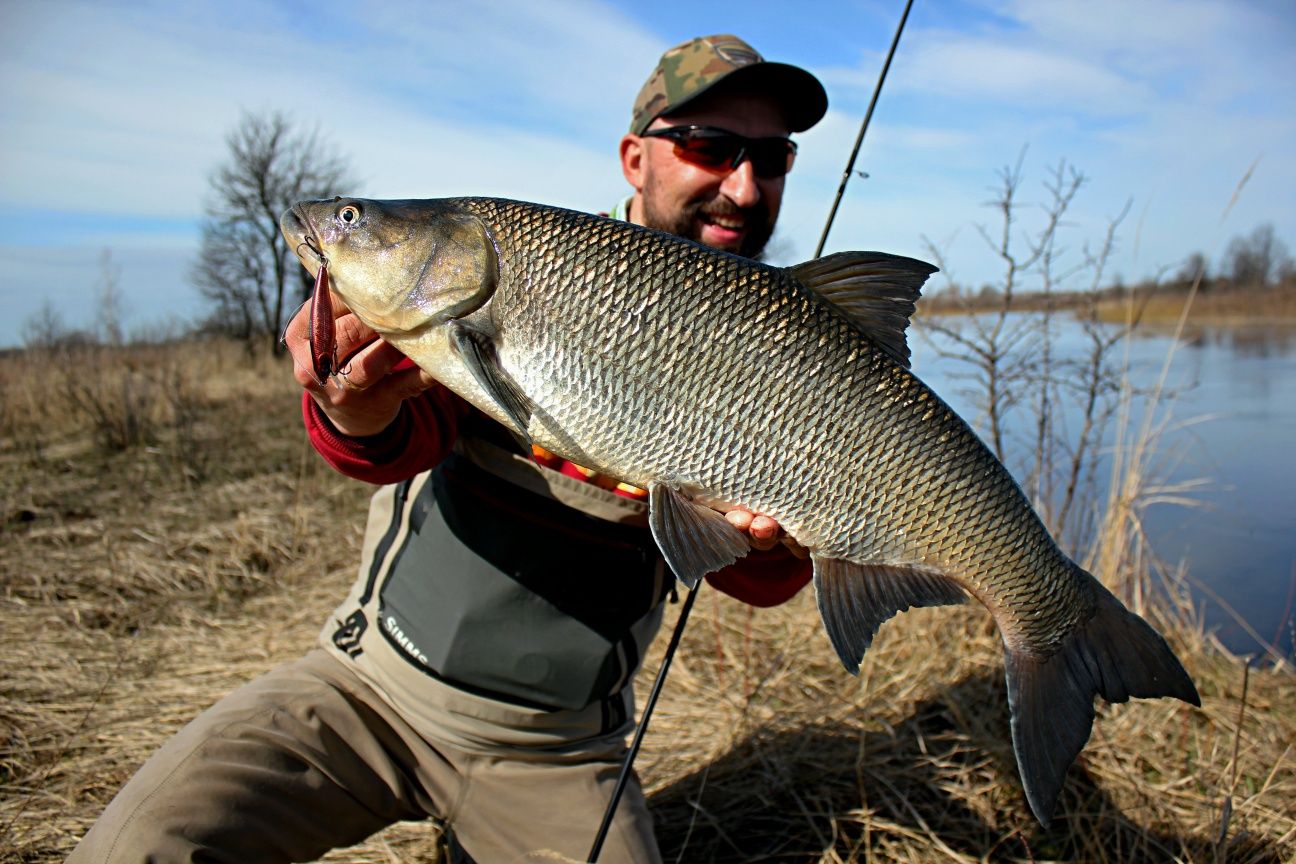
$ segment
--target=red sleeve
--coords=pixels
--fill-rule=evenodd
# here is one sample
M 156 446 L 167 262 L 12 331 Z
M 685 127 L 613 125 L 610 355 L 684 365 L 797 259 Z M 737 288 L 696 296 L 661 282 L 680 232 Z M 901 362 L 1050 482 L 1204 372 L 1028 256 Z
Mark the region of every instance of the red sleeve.
M 309 393 L 303 393 L 303 415 L 310 442 L 329 465 L 348 477 L 379 485 L 400 482 L 436 465 L 446 457 L 456 437 L 459 421 L 470 409 L 466 402 L 443 386 L 435 386 L 419 396 L 405 400 L 395 421 L 381 433 L 372 436 L 352 437 L 341 434 L 333 427 Z
M 459 422 L 471 409 L 468 403 L 444 387 L 436 386 L 417 397 L 405 401 L 395 421 L 379 435 L 352 438 L 336 431 L 308 393 L 303 393 L 303 415 L 311 444 L 330 465 L 344 475 L 377 485 L 403 481 L 438 464 L 446 457 L 456 437 Z M 731 565 L 705 577 L 716 589 L 752 606 L 769 607 L 787 602 L 812 579 L 812 562 L 799 558 L 781 545 L 765 552 L 754 551 Z
M 747 604 L 758 607 L 771 607 L 787 602 L 812 580 L 812 561 L 794 556 L 785 546 L 780 545 L 766 552 L 753 551 L 740 560 L 705 577 L 715 588 Z

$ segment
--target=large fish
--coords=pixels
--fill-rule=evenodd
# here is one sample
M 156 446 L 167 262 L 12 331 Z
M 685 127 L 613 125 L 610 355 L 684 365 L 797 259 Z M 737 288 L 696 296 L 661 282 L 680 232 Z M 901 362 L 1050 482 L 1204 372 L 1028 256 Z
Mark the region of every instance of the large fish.
M 386 201 L 342 199 L 297 203 L 281 220 L 282 231 L 313 273 L 325 262 L 334 289 L 361 319 L 447 386 L 528 440 L 584 466 L 649 490 L 650 527 L 669 566 L 688 584 L 746 554 L 748 541 L 709 505 L 741 505 L 772 517 L 811 554 L 817 601 L 829 638 L 845 666 L 854 673 L 880 624 L 909 607 L 959 603 L 970 593 L 990 610 L 1003 636 L 1013 744 L 1029 805 L 1047 825 L 1067 768 L 1090 736 L 1096 692 L 1111 702 L 1168 695 L 1199 705 L 1197 690 L 1164 639 L 1058 548 L 1011 476 L 963 420 L 909 370 L 904 331 L 930 264 L 880 253 L 843 252 L 782 270 L 623 222 L 534 204 L 484 198 Z

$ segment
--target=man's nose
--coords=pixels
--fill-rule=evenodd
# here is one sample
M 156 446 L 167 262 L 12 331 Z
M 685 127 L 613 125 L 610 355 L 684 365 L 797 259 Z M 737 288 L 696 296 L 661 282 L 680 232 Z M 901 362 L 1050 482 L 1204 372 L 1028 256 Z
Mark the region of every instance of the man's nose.
M 761 199 L 761 193 L 756 181 L 752 164 L 750 160 L 745 159 L 727 175 L 721 185 L 720 191 L 736 205 L 740 207 L 751 207 Z

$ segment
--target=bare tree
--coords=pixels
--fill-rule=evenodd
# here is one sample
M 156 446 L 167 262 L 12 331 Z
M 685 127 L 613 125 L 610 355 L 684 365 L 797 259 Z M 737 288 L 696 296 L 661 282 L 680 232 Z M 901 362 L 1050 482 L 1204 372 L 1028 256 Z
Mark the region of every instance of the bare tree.
M 228 136 L 229 158 L 210 178 L 213 199 L 208 206 L 200 255 L 190 278 L 214 307 L 208 325 L 250 341 L 266 339 L 273 350 L 280 350 L 278 340 L 296 296 L 304 296 L 309 287 L 278 227 L 278 218 L 289 206 L 302 199 L 329 197 L 354 184 L 346 161 L 322 142 L 318 130 L 306 132 L 295 129 L 291 120 L 277 111 L 268 115 L 245 114 L 236 129 Z
M 47 296 L 42 302 L 39 308 L 25 320 L 22 326 L 22 341 L 25 348 L 33 350 L 47 350 L 55 348 L 65 342 L 73 331 L 68 326 L 59 310 Z
M 992 190 L 995 196 L 987 205 L 999 212 L 1000 229 L 997 237 L 981 225 L 978 230 L 987 245 L 1003 262 L 1004 274 L 999 284 L 983 286 L 978 297 L 985 314 L 971 316 L 966 320 L 968 332 L 959 327 L 948 327 L 936 322 L 928 322 L 927 326 L 945 337 L 954 347 L 940 350 L 941 355 L 965 362 L 971 367 L 971 378 L 992 451 L 1001 461 L 1005 459 L 1005 420 L 1022 395 L 1015 382 L 1024 372 L 1015 361 L 1020 357 L 1019 347 L 1032 335 L 1027 322 L 1011 317 L 1021 276 L 1034 266 L 1050 242 L 1048 234 L 1056 228 L 1057 213 L 1050 221 L 1051 227 L 1037 236 L 1025 256 L 1017 250 L 1014 233 L 1020 207 L 1017 198 L 1022 180 L 1023 149 L 1015 165 L 1002 168 L 999 173 L 999 185 Z M 950 272 L 943 255 L 933 242 L 924 237 L 928 254 L 946 274 Z
M 1208 261 L 1205 255 L 1200 252 L 1193 252 L 1185 259 L 1179 269 L 1169 283 L 1183 291 L 1187 291 L 1200 280 L 1200 284 L 1204 286 L 1208 284 L 1210 277 Z
M 1271 284 L 1286 262 L 1290 261 L 1285 245 L 1276 238 L 1273 225 L 1268 223 L 1257 227 L 1248 237 L 1234 237 L 1225 253 L 1225 262 L 1222 269 L 1227 273 L 1235 288 L 1264 288 Z
M 1118 229 L 1130 210 L 1130 201 L 1109 222 L 1096 250 L 1083 243 L 1077 253 L 1066 248 L 1067 216 L 1088 178 L 1065 160 L 1048 170 L 1042 202 L 1027 205 L 1022 198 L 1022 157 L 1015 164 L 1001 169 L 989 203 L 998 218 L 994 229 L 979 226 L 980 237 L 1001 261 L 1002 275 L 978 293 L 953 292 L 950 303 L 970 314 L 948 318 L 923 317 L 917 333 L 930 339 L 938 354 L 963 368 L 950 376 L 970 383 L 965 391 L 980 412 L 979 423 L 994 454 L 1007 463 L 1010 449 L 1025 457 L 1016 459 L 1026 492 L 1059 539 L 1076 547 L 1092 534 L 1091 511 L 1081 499 L 1092 483 L 1102 436 L 1115 408 L 1121 377 L 1117 350 L 1138 321 L 1138 303 L 1126 323 L 1104 321 L 1099 308 Z M 1083 350 L 1059 351 L 1055 318 L 1063 303 L 1087 337 Z M 950 272 L 937 245 L 924 238 L 928 252 L 946 273 Z M 1031 416 L 1012 418 L 1019 409 Z M 1018 446 L 1009 448 L 1010 434 Z
M 96 333 L 101 343 L 113 346 L 121 346 L 125 340 L 122 320 L 124 312 L 124 301 L 120 285 L 121 268 L 114 263 L 110 249 L 104 248 L 100 256 L 100 276 L 96 288 Z

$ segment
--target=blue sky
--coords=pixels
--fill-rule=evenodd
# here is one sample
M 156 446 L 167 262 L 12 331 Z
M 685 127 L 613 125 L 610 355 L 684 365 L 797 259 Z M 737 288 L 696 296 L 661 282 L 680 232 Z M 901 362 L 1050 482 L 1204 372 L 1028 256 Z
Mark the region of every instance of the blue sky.
M 775 264 L 811 256 L 901 9 L 901 0 L 815 3 L 594 2 L 589 0 L 466 2 L 74 2 L 70 0 L 0 0 L 0 206 L 8 217 L 0 241 L 0 346 L 18 342 L 23 324 L 47 298 L 71 327 L 90 324 L 103 249 L 110 249 L 132 327 L 195 316 L 203 307 L 186 274 L 195 255 L 209 175 L 225 156 L 224 139 L 244 111 L 286 110 L 302 127 L 315 127 L 350 161 L 362 183 L 341 193 L 383 198 L 491 194 L 594 210 L 606 209 L 628 191 L 614 157 L 635 93 L 664 48 L 697 34 L 736 31 L 770 58 L 800 64 L 820 76 L 830 95 L 830 114 L 804 135 L 773 248 Z M 1089 0 L 917 0 L 857 167 L 870 176 L 852 181 L 827 249 L 869 248 L 925 257 L 928 240 L 939 248 L 953 278 L 974 287 L 1000 273 L 977 228 L 996 224 L 987 206 L 998 172 L 1024 152 L 1023 232 L 1036 221 L 1047 169 L 1066 159 L 1090 177 L 1065 226 L 1064 249 L 1075 260 L 1130 200 L 1111 271 L 1130 281 L 1151 275 L 1199 250 L 1216 263 L 1230 239 L 1268 221 L 1290 249 L 1296 245 L 1296 6 L 1287 0 Z M 1231 209 L 1235 188 L 1253 165 L 1255 170 Z

